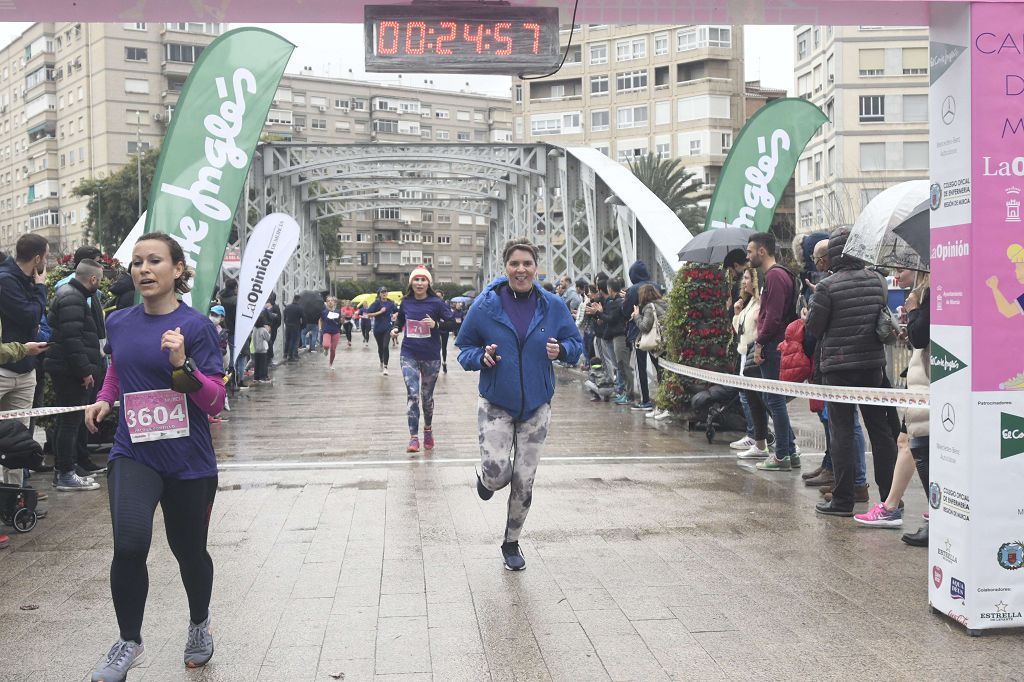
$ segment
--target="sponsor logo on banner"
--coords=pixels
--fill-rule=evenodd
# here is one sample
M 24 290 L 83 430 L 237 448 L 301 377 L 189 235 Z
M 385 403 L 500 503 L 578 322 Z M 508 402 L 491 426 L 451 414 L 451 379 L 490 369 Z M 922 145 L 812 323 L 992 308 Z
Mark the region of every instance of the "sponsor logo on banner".
M 930 45 L 929 73 L 930 77 L 930 83 L 934 84 L 957 60 L 966 50 L 965 46 L 949 44 L 931 40 Z
M 939 457 L 942 461 L 947 462 L 952 464 L 956 464 L 961 453 L 958 448 L 941 443 L 935 443 L 935 448 L 939 453 Z
M 1004 459 L 1024 453 L 1024 418 L 1011 414 L 1005 413 L 1001 413 L 1001 435 L 1000 458 Z
M 952 124 L 956 116 L 956 100 L 952 95 L 948 95 L 943 100 L 941 108 L 941 119 L 944 124 L 948 125 Z
M 998 562 L 1001 567 L 1008 570 L 1015 570 L 1024 566 L 1024 545 L 1018 541 L 1003 543 L 999 549 L 997 555 Z
M 971 204 L 971 180 L 967 177 L 961 177 L 952 180 L 932 184 L 929 197 L 931 210 L 936 210 L 941 207 L 948 208 L 955 206 Z M 937 146 L 941 149 L 943 144 L 940 142 Z
M 940 183 L 932 183 L 930 186 L 930 192 L 929 196 L 930 202 L 930 208 L 933 212 L 940 207 L 942 198 L 942 191 Z
M 932 340 L 930 353 L 931 379 L 933 383 L 958 372 L 967 367 L 967 364 L 949 352 L 937 343 Z
M 966 588 L 964 582 L 954 577 L 951 577 L 950 582 L 950 595 L 952 599 L 965 601 L 966 597 Z
M 1015 176 L 1024 177 L 1024 156 L 1019 156 L 1008 159 L 999 160 L 989 156 L 982 157 L 983 163 L 982 176 L 989 176 L 1008 177 Z
M 1022 618 L 1022 613 L 1019 611 L 1013 611 L 1002 599 L 994 605 L 994 610 L 989 612 L 983 612 L 979 614 L 981 620 L 1009 622 Z
M 936 588 L 938 588 L 941 586 L 943 579 L 943 573 L 942 569 L 938 566 L 932 566 L 932 576 L 933 582 Z
M 949 403 L 945 403 L 942 408 L 941 413 L 941 422 L 945 431 L 952 432 L 955 427 L 956 417 L 954 407 Z
M 929 506 L 933 509 L 940 510 L 949 515 L 964 521 L 970 521 L 970 503 L 969 496 L 965 493 L 949 487 L 942 487 L 934 481 L 929 485 Z
M 969 622 L 968 618 L 964 615 L 954 613 L 951 609 L 947 613 L 948 617 L 961 625 L 967 628 Z
M 947 538 L 944 543 L 944 545 L 937 548 L 937 553 L 939 557 L 951 564 L 957 564 L 958 560 L 956 556 L 952 551 L 952 542 Z

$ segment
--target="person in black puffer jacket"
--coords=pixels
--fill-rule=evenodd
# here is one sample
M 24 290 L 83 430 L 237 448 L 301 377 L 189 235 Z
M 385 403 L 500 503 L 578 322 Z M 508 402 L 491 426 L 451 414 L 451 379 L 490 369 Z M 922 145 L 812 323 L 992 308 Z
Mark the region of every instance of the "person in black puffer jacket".
M 806 330 L 820 341 L 820 361 L 818 368 L 825 384 L 830 386 L 880 388 L 886 386 L 884 346 L 876 336 L 878 314 L 887 301 L 887 288 L 881 276 L 866 269 L 863 262 L 843 254 L 849 235 L 849 228 L 838 228 L 830 234 L 828 252 L 833 274 L 817 284 L 806 322 Z M 832 500 L 815 506 L 819 513 L 842 516 L 853 516 L 855 461 L 853 426 L 856 404 L 829 402 L 828 409 L 835 482 Z M 897 453 L 896 442 L 887 415 L 887 409 L 881 406 L 859 405 L 871 444 L 876 482 L 883 500 L 889 495 Z
M 103 312 L 97 301 L 90 305 L 103 275 L 102 266 L 90 259 L 84 259 L 77 266 L 74 277 L 55 293 L 48 319 L 53 329 L 43 368 L 50 374 L 56 398 L 56 406 L 79 406 L 89 404 L 89 392 L 100 379 L 101 365 L 100 339 L 103 328 Z M 82 410 L 57 415 L 54 451 L 58 490 L 93 490 L 99 488 L 98 484 L 78 476 L 74 468 L 76 460 L 88 456 L 87 446 L 88 436 Z
M 114 303 L 116 310 L 120 310 L 131 307 L 135 305 L 135 287 L 130 272 L 124 273 L 115 281 L 111 285 L 109 291 L 110 295 L 114 297 Z

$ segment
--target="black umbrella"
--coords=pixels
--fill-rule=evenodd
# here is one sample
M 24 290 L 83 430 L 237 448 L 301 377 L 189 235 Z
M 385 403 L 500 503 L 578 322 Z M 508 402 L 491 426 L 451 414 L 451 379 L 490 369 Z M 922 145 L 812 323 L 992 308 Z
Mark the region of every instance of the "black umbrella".
M 721 264 L 728 253 L 734 250 L 745 250 L 751 236 L 757 232 L 746 228 L 720 228 L 706 230 L 689 241 L 677 254 L 680 261 L 711 264 Z
M 925 200 L 915 208 L 913 213 L 904 221 L 894 228 L 893 232 L 901 238 L 919 255 L 924 266 L 930 266 L 930 200 Z

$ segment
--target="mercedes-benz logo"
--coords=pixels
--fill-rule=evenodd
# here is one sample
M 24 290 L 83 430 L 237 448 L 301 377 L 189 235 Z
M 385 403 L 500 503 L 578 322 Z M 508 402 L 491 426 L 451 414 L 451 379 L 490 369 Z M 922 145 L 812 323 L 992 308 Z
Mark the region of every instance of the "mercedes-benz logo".
M 953 96 L 949 95 L 943 100 L 941 114 L 942 121 L 947 125 L 951 124 L 955 118 L 956 114 L 956 103 Z
M 942 408 L 941 413 L 941 422 L 944 429 L 948 432 L 950 432 L 954 429 L 956 416 L 953 406 L 949 403 L 945 403 Z

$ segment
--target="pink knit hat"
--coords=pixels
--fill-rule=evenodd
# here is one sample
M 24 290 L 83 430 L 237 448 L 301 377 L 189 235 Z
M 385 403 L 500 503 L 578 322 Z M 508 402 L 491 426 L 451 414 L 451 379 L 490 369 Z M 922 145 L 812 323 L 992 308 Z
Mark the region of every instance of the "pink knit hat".
M 432 276 L 431 274 L 424 265 L 419 265 L 410 273 L 409 278 L 410 282 L 414 277 L 418 276 L 422 276 L 426 278 L 428 282 L 428 284 L 432 285 Z

